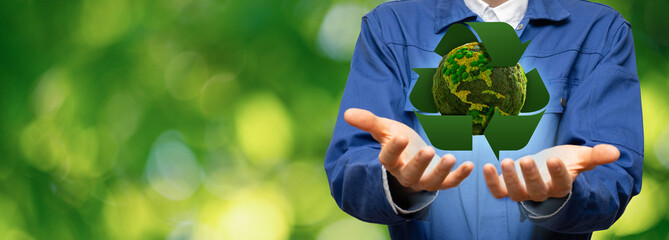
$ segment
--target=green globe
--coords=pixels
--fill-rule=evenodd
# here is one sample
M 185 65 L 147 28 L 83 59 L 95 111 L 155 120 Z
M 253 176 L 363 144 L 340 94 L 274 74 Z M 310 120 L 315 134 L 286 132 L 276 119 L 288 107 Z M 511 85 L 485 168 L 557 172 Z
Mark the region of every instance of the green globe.
M 488 67 L 487 63 L 491 60 L 483 45 L 477 42 L 471 42 L 455 48 L 443 57 L 433 79 L 433 94 L 436 106 L 442 115 L 469 115 L 473 117 L 472 134 L 477 135 L 483 134 L 497 107 L 502 115 L 518 115 L 524 104 L 526 95 L 527 79 L 520 64 L 510 67 Z

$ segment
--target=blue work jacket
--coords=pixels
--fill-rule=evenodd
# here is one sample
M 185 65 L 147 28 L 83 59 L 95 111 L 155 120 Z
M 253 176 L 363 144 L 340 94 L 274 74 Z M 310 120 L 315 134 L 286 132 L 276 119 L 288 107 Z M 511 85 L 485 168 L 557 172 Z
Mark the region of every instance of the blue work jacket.
M 469 10 L 462 0 L 410 0 L 382 4 L 362 18 L 361 32 L 355 48 L 332 139 L 325 160 L 325 168 L 333 197 L 342 210 L 363 221 L 387 224 L 392 239 L 542 239 L 563 238 L 570 239 L 589 238 L 594 231 L 608 228 L 620 217 L 630 199 L 640 192 L 643 156 L 643 137 L 640 93 L 632 35 L 629 23 L 613 9 L 601 4 L 578 0 L 530 0 L 526 14 L 515 31 L 523 43 L 532 40 L 519 62 L 527 72 L 537 68 L 550 94 L 550 99 L 540 123 L 526 147 L 517 151 L 502 151 L 499 157 L 517 159 L 556 145 L 569 144 L 592 146 L 602 143 L 612 144 L 620 150 L 621 156 L 616 162 L 600 166 L 578 175 L 568 199 L 550 199 L 545 202 L 525 202 L 530 208 L 506 198 L 494 199 L 484 182 L 482 166 L 490 162 L 499 169 L 499 163 L 484 136 L 473 136 L 473 151 L 437 151 L 439 157 L 451 152 L 457 158 L 456 165 L 469 160 L 475 164 L 474 170 L 458 187 L 439 191 L 436 199 L 428 192 L 417 198 L 435 199 L 426 206 L 409 206 L 415 213 L 400 213 L 384 189 L 384 172 L 378 158 L 381 146 L 369 134 L 347 124 L 343 118 L 344 110 L 351 108 L 367 109 L 379 116 L 397 120 L 413 128 L 429 143 L 409 101 L 409 96 L 418 76 L 411 68 L 436 68 L 441 58 L 434 50 L 449 26 L 459 22 L 482 21 L 480 17 Z M 542 206 L 555 201 L 560 208 Z

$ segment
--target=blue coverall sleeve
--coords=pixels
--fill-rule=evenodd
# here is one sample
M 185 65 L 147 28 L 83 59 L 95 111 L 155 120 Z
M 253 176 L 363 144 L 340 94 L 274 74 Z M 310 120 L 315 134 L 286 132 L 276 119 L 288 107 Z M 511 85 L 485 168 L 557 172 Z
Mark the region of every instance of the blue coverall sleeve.
M 574 182 L 570 198 L 559 212 L 547 218 L 526 213 L 528 217 L 538 225 L 553 231 L 565 233 L 587 233 L 608 228 L 620 217 L 631 198 L 639 193 L 641 186 L 643 155 L 643 136 L 641 102 L 639 80 L 637 74 L 632 33 L 628 22 L 623 19 L 621 24 L 610 39 L 610 48 L 601 61 L 581 82 L 578 86 L 572 86 L 568 96 L 567 103 L 557 133 L 557 144 L 571 144 L 591 146 L 603 143 L 615 145 L 620 151 L 620 158 L 613 163 L 598 166 L 592 170 L 580 174 Z
M 382 166 L 379 161 L 380 145 L 370 134 L 351 126 L 345 121 L 343 116 L 345 111 L 350 108 L 359 108 L 368 110 L 378 116 L 400 121 L 411 127 L 415 118 L 412 112 L 403 111 L 406 84 L 402 77 L 394 55 L 383 40 L 383 31 L 371 12 L 362 19 L 361 31 L 353 54 L 350 71 L 341 102 L 332 139 L 325 158 L 325 167 L 332 195 L 341 209 L 351 215 L 363 221 L 385 224 L 392 224 L 406 221 L 410 216 L 396 213 L 391 202 L 384 191 Z

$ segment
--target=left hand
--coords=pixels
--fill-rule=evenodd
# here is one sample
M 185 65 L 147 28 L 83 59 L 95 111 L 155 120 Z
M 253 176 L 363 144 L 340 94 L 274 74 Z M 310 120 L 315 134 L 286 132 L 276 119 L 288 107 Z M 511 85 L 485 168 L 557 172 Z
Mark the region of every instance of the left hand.
M 601 144 L 594 147 L 571 145 L 561 145 L 546 149 L 534 155 L 526 156 L 521 158 L 515 162 L 511 159 L 506 159 L 501 162 L 502 175 L 498 176 L 495 166 L 489 163 L 484 166 L 484 176 L 489 189 L 495 198 L 509 197 L 514 201 L 544 201 L 551 197 L 558 198 L 566 196 L 571 191 L 573 182 L 580 173 L 591 170 L 597 166 L 614 162 L 619 158 L 620 152 L 616 147 L 606 144 Z M 519 170 L 523 175 L 517 174 Z

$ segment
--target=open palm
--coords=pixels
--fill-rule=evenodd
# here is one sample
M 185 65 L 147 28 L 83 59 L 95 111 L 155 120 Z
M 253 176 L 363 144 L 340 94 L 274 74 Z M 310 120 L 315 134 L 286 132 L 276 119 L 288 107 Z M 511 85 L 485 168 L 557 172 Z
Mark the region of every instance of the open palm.
M 379 155 L 379 160 L 389 173 L 396 178 L 401 185 L 408 188 L 412 191 L 433 191 L 455 187 L 465 178 L 467 177 L 473 168 L 473 163 L 469 162 L 464 163 L 454 171 L 450 171 L 455 163 L 455 157 L 449 153 L 440 159 L 436 156 L 433 148 L 427 145 L 413 129 L 400 122 L 386 118 L 379 117 L 366 110 L 351 108 L 346 111 L 344 117 L 349 124 L 371 134 L 373 138 L 381 144 L 381 151 Z
M 573 145 L 561 145 L 546 149 L 534 155 L 526 156 L 521 158 L 515 162 L 510 159 L 506 159 L 501 162 L 502 174 L 498 177 L 495 167 L 491 164 L 485 164 L 484 169 L 484 175 L 489 189 L 495 198 L 509 197 L 515 201 L 531 200 L 536 201 L 543 201 L 550 197 L 564 197 L 571 191 L 572 185 L 580 173 L 591 170 L 597 166 L 614 162 L 618 159 L 620 152 L 616 147 L 606 144 L 601 144 L 592 147 Z

